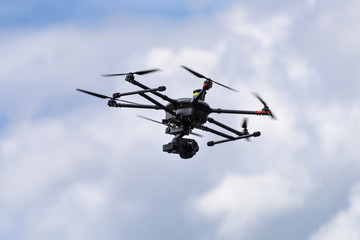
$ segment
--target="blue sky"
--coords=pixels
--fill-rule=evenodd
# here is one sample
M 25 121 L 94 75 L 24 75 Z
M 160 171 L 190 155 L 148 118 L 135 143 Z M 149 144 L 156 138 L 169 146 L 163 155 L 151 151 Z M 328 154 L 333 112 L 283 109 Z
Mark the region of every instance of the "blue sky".
M 155 16 L 172 20 L 183 19 L 189 17 L 194 14 L 210 14 L 220 8 L 226 6 L 226 0 L 220 3 L 212 2 L 208 2 L 202 3 L 202 1 L 161 1 L 108 1 L 104 2 L 94 1 L 84 1 L 80 0 L 74 1 L 65 1 L 51 2 L 38 0 L 40 1 L 8 1 L 2 2 L 1 12 L 2 27 L 31 26 L 37 26 L 68 22 L 98 21 L 109 16 L 125 16 L 132 17 L 136 16 L 142 18 L 151 16 Z
M 266 1 L 163 1 L 60 1 L 31 1 L 1 2 L 0 7 L 0 99 L 0 238 L 15 239 L 233 239 L 257 240 L 266 238 L 303 240 L 360 239 L 360 193 L 358 136 L 360 115 L 359 95 L 360 32 L 358 28 L 360 5 L 358 1 L 280 1 L 273 3 Z M 262 131 L 262 136 L 249 143 L 240 141 L 208 148 L 206 142 L 218 138 L 205 132 L 203 138 L 196 138 L 201 149 L 193 159 L 185 161 L 174 155 L 162 152 L 162 145 L 172 141 L 162 126 L 137 118 L 138 113 L 161 121 L 164 112 L 108 108 L 105 101 L 74 91 L 78 87 L 108 95 L 137 89 L 120 78 L 104 79 L 100 74 L 158 68 L 164 71 L 137 78 L 148 86 L 167 85 L 166 94 L 174 98 L 191 96 L 192 90 L 201 87 L 202 83 L 180 67 L 185 65 L 238 90 L 238 94 L 214 86 L 206 97 L 211 107 L 260 110 L 262 106 L 250 92 L 258 92 L 267 102 L 280 120 L 274 121 L 265 117 L 249 116 L 249 131 Z M 243 116 L 216 115 L 210 116 L 241 130 Z M 147 102 L 135 97 L 128 100 Z

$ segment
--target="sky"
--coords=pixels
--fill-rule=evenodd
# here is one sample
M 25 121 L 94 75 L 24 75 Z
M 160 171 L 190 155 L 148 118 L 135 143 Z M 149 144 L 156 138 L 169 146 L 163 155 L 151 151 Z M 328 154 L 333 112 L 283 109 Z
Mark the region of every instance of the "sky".
M 360 133 L 360 80 L 360 28 L 360 1 L 352 0 L 339 1 L 303 0 L 270 2 L 262 0 L 248 1 L 173 0 L 135 1 L 84 1 L 4 0 L 0 5 L 0 239 L 193 239 L 258 240 L 262 239 L 327 240 L 343 239 L 360 240 L 360 154 L 357 137 Z M 193 90 L 201 87 L 201 81 L 178 66 L 184 65 L 222 83 L 237 89 L 236 93 L 214 85 L 205 98 L 212 108 L 261 110 L 262 105 L 251 93 L 258 92 L 278 117 L 276 121 L 264 116 L 248 116 L 248 131 L 261 131 L 262 137 L 208 147 L 205 142 L 221 138 L 204 131 L 204 138 L 194 137 L 201 148 L 193 158 L 184 161 L 177 155 L 162 152 L 162 145 L 172 141 L 172 136 L 164 134 L 164 127 L 137 117 L 138 114 L 158 120 L 164 118 L 164 111 L 108 108 L 106 101 L 74 91 L 78 88 L 105 94 L 138 90 L 121 77 L 103 78 L 101 74 L 160 68 L 161 72 L 137 77 L 138 81 L 150 87 L 167 86 L 166 95 L 174 98 L 191 97 Z M 241 130 L 244 115 L 210 114 L 212 118 Z M 145 103 L 138 95 L 123 99 Z

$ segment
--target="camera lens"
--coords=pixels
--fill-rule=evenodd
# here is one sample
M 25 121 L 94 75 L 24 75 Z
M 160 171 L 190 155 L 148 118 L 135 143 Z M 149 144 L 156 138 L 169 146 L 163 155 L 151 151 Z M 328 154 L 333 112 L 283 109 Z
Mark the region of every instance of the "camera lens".
M 199 147 L 196 141 L 188 141 L 187 144 L 187 146 L 191 152 L 192 151 L 197 152 L 199 149 Z

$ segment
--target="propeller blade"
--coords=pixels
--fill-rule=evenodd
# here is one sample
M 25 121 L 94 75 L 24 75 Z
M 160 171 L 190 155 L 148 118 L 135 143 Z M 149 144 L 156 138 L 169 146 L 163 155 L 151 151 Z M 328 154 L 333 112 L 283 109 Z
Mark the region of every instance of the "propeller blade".
M 167 126 L 167 125 L 159 121 L 140 115 L 137 115 L 137 117 L 150 121 L 163 125 Z
M 121 76 L 127 75 L 128 74 L 124 74 L 120 73 L 121 74 L 103 74 L 100 76 L 107 77 Z
M 202 137 L 204 136 L 202 135 L 197 133 L 191 132 L 190 134 L 195 136 Z
M 247 118 L 245 118 L 243 124 L 242 123 L 242 128 L 247 129 Z
M 223 84 L 218 82 L 206 77 L 203 75 L 195 71 L 190 69 L 187 67 L 182 65 L 181 67 L 182 67 L 191 73 L 199 78 L 202 78 L 210 81 L 223 87 L 233 91 L 238 92 L 237 90 L 227 86 Z
M 107 95 L 104 95 L 92 92 L 80 89 L 76 89 L 76 90 L 90 95 L 104 99 L 111 99 L 122 102 L 132 104 L 137 104 L 137 103 L 125 100 L 118 99 L 106 96 Z
M 266 103 L 260 96 L 258 93 L 253 92 L 253 95 L 264 105 L 264 109 L 270 113 L 270 117 L 275 120 L 277 120 L 276 116 L 274 115 Z
M 244 128 L 243 133 L 244 135 L 248 135 L 249 133 L 247 127 L 247 118 L 244 118 L 244 119 L 242 126 L 243 130 Z M 246 138 L 245 140 L 249 142 L 251 142 L 250 138 Z
M 168 125 L 156 120 L 140 115 L 137 115 L 137 117 L 150 121 L 163 125 L 168 126 Z M 196 133 L 191 132 L 190 134 L 195 135 L 193 136 L 203 137 L 203 135 Z
M 161 70 L 159 69 L 150 69 L 152 70 L 148 70 L 133 72 L 125 73 L 109 74 L 104 74 L 101 76 L 106 77 L 121 76 L 132 75 L 136 74 L 137 75 L 143 75 L 154 72 L 159 71 Z
M 253 95 L 257 98 L 259 99 L 257 100 L 260 100 L 264 106 L 265 108 L 267 106 L 266 102 L 262 99 L 258 93 L 253 92 Z
M 133 74 L 142 75 L 148 74 L 153 72 L 160 71 L 162 70 L 159 69 L 153 69 L 149 70 L 139 71 L 133 73 Z
M 131 104 L 138 105 L 140 104 L 130 101 L 118 99 L 114 99 L 117 101 L 118 101 Z
M 271 115 L 272 119 L 277 120 L 277 118 L 272 112 L 271 110 L 270 112 L 270 117 Z
M 80 89 L 76 89 L 76 90 L 90 95 L 104 99 L 111 99 L 113 98 L 104 95 L 88 91 Z
M 232 88 L 220 83 L 210 79 L 211 81 L 223 87 L 233 91 L 236 92 L 238 92 L 238 90 Z
M 181 67 L 182 67 L 193 74 L 194 75 L 200 78 L 205 78 L 203 79 L 212 80 L 208 78 L 201 74 L 194 71 L 190 69 L 185 66 L 182 65 Z

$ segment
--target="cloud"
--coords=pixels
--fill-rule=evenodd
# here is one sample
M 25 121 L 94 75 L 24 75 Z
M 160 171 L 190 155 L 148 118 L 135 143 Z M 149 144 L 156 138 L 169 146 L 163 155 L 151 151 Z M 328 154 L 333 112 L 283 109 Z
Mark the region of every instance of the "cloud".
M 5 184 L 0 185 L 0 237 L 30 239 L 46 239 L 56 235 L 60 238 L 93 239 L 168 239 L 177 235 L 179 239 L 215 238 L 236 239 L 255 235 L 259 231 L 270 238 L 280 235 L 281 229 L 296 229 L 293 239 L 307 239 L 318 225 L 339 227 L 330 220 L 327 224 L 315 220 L 312 206 L 322 205 L 321 199 L 329 196 L 318 219 L 324 219 L 324 212 L 346 209 L 333 219 L 347 218 L 339 222 L 349 229 L 356 214 L 358 194 L 355 190 L 347 209 L 342 204 L 343 195 L 333 188 L 334 181 L 345 188 L 352 185 L 359 172 L 357 138 L 359 113 L 357 87 L 356 50 L 356 20 L 356 8 L 349 19 L 336 7 L 317 1 L 311 12 L 282 3 L 281 10 L 270 7 L 258 12 L 256 3 L 230 4 L 226 9 L 176 22 L 134 16 L 111 18 L 90 25 L 62 24 L 23 31 L 18 29 L 6 32 L 0 40 L 0 85 L 1 89 L 0 142 L 0 181 Z M 256 90 L 264 98 L 280 120 L 272 121 L 265 117 L 249 116 L 249 130 L 259 130 L 263 135 L 250 143 L 240 141 L 208 148 L 205 142 L 217 138 L 209 133 L 199 140 L 201 151 L 191 160 L 183 161 L 177 156 L 161 152 L 161 146 L 172 139 L 163 133 L 164 127 L 135 118 L 138 113 L 157 119 L 163 118 L 163 112 L 108 108 L 105 101 L 76 92 L 75 87 L 110 95 L 116 91 L 122 92 L 137 89 L 120 78 L 101 78 L 100 74 L 160 67 L 165 71 L 137 78 L 148 86 L 167 85 L 167 95 L 174 97 L 191 96 L 192 90 L 201 87 L 202 81 L 178 67 L 183 64 L 215 80 L 238 89 L 241 93 L 232 93 L 215 85 L 206 96 L 212 107 L 261 110 L 262 106 L 250 93 Z M 244 116 L 214 115 L 215 119 L 240 129 Z M 184 208 L 190 200 L 192 216 L 196 215 L 197 222 L 184 216 L 188 213 Z M 346 73 L 353 76 L 346 81 L 336 79 Z M 194 8 L 206 8 L 205 1 L 199 1 Z M 273 221 L 283 217 L 285 224 L 276 225 Z M 345 61 L 333 61 L 331 53 Z M 318 237 L 327 235 L 319 230 Z M 307 1 L 312 7 L 315 1 Z M 337 22 L 335 31 L 331 26 Z
M 312 104 L 308 110 L 309 120 L 310 118 L 316 128 L 315 133 L 320 139 L 321 147 L 324 154 L 328 157 L 339 155 L 343 156 L 343 160 L 356 160 L 351 164 L 356 164 L 352 166 L 358 166 L 357 162 L 357 158 L 359 155 L 359 151 L 357 145 L 357 137 L 360 132 L 357 127 L 360 116 L 358 111 L 353 110 L 359 107 L 357 103 L 351 103 L 345 106 L 337 102 L 336 102 L 326 107 L 320 106 L 317 104 Z
M 287 15 L 283 14 L 279 14 L 263 20 L 256 20 L 252 19 L 249 12 L 243 6 L 239 4 L 235 4 L 228 10 L 220 14 L 219 17 L 228 28 L 235 33 L 249 38 L 258 41 L 264 47 L 270 47 L 277 41 L 285 37 L 289 27 L 291 26 L 291 20 Z
M 287 78 L 291 81 L 295 83 L 303 86 L 305 85 L 309 85 L 310 81 L 310 80 L 314 80 L 315 78 L 316 77 L 312 76 L 314 74 L 312 69 L 303 61 L 299 59 L 289 57 L 284 57 L 283 61 L 287 71 Z
M 308 0 L 306 1 L 310 9 L 313 10 L 315 9 L 318 3 L 318 0 Z
M 349 198 L 349 205 L 347 208 L 340 211 L 326 223 L 321 226 L 318 231 L 311 236 L 310 240 L 331 240 L 342 239 L 355 240 L 360 239 L 360 186 L 358 185 L 354 187 L 354 188 Z
M 148 55 L 148 65 L 152 65 L 159 66 L 167 70 L 167 74 L 174 74 L 174 69 L 172 72 L 172 68 L 176 67 L 177 68 L 181 65 L 185 63 L 189 66 L 197 66 L 201 65 L 204 69 L 204 70 L 209 71 L 218 64 L 219 59 L 219 55 L 217 52 L 205 49 L 193 48 L 188 48 L 184 47 L 186 48 L 181 48 L 177 53 L 170 48 L 159 48 L 151 49 Z
M 91 116 L 83 119 L 86 113 L 79 111 L 77 116 L 72 115 L 68 117 L 54 118 L 47 117 L 37 121 L 17 124 L 0 141 L 1 164 L 0 179 L 3 183 L 0 187 L 0 234 L 7 234 L 11 236 L 18 236 L 22 239 L 46 239 L 56 233 L 58 239 L 74 239 L 78 238 L 97 239 L 101 236 L 106 236 L 110 239 L 114 238 L 114 234 L 121 229 L 125 232 L 130 223 L 143 216 L 143 206 L 149 199 L 138 197 L 146 193 L 141 190 L 142 186 L 140 179 L 146 179 L 157 169 L 155 161 L 143 162 L 146 158 L 145 152 L 135 158 L 128 153 L 136 152 L 135 148 L 141 146 L 142 152 L 156 147 L 160 142 L 149 143 L 151 136 L 155 134 L 157 129 L 149 128 L 147 137 L 140 141 L 135 129 L 131 128 L 131 120 L 125 117 L 120 119 L 129 125 L 118 124 L 118 118 L 110 118 L 106 116 L 93 117 L 93 109 L 88 112 Z M 159 155 L 152 154 L 156 160 L 161 153 L 159 150 Z M 18 221 L 22 222 L 20 227 L 16 227 Z M 139 179 L 137 174 L 142 175 Z
M 211 190 L 195 199 L 193 205 L 198 214 L 212 220 L 219 220 L 219 227 L 217 231 L 217 239 L 237 239 L 245 235 L 250 232 L 252 228 L 264 222 L 269 218 L 282 212 L 299 207 L 306 201 L 307 195 L 311 192 L 313 183 L 305 173 L 300 171 L 290 176 L 282 174 L 278 172 L 268 172 L 261 174 L 249 175 L 249 176 L 231 173 L 227 174 L 221 182 Z

